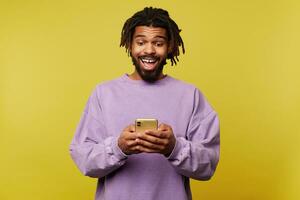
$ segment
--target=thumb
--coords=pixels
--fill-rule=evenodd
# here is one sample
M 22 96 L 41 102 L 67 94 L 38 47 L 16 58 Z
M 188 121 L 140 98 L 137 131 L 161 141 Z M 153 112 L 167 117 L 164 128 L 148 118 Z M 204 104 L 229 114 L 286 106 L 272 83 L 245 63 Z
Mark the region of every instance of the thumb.
M 134 132 L 135 130 L 135 126 L 132 124 L 128 126 L 123 130 L 125 131 Z
M 158 128 L 159 131 L 163 131 L 168 129 L 169 126 L 167 124 L 161 123 Z

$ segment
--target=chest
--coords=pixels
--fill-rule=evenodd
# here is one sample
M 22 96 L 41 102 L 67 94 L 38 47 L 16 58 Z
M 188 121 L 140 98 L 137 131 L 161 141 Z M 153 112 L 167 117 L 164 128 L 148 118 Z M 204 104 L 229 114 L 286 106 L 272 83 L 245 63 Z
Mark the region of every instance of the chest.
M 185 135 L 193 109 L 193 101 L 190 97 L 179 92 L 164 92 L 162 93 L 158 91 L 141 92 L 128 90 L 127 92 L 120 92 L 112 91 L 106 94 L 110 98 L 105 98 L 101 101 L 101 105 L 104 117 L 106 128 L 109 134 L 112 134 L 118 136 L 127 125 L 134 124 L 135 119 L 140 118 L 153 118 L 157 119 L 159 123 L 165 123 L 171 126 L 175 135 L 185 137 Z

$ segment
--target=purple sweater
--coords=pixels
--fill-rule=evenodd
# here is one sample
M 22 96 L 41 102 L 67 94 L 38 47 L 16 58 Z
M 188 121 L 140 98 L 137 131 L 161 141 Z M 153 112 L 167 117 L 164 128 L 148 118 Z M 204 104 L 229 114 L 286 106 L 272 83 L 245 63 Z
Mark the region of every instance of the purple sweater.
M 182 200 L 191 199 L 191 194 L 189 178 L 200 180 L 208 180 L 214 174 L 219 158 L 219 145 L 220 141 L 219 130 L 219 121 L 216 113 L 212 108 L 198 89 L 191 85 L 168 76 L 154 83 L 148 83 L 141 80 L 131 80 L 126 73 L 119 78 L 97 85 L 89 98 L 70 147 L 71 156 L 82 173 L 88 176 L 98 178 L 98 183 L 95 200 Z M 126 155 L 121 151 L 117 144 L 117 140 L 123 129 L 134 122 L 136 118 L 156 118 L 161 123 L 165 123 L 171 126 L 177 141 L 173 150 L 169 157 L 154 153 L 146 153 Z

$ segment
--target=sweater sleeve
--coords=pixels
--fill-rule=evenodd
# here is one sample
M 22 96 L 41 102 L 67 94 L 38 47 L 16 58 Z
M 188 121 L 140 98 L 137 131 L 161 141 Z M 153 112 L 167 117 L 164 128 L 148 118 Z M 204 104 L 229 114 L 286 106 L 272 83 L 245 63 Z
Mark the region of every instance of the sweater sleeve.
M 170 162 L 175 168 L 177 172 L 187 177 L 199 180 L 209 180 L 213 175 L 216 169 L 219 159 L 220 137 L 219 120 L 216 112 L 212 109 L 199 90 L 195 89 L 194 96 L 194 103 L 192 115 L 190 119 L 189 125 L 187 131 L 186 138 L 182 137 L 177 137 L 175 146 L 172 152 L 168 158 Z
M 118 146 L 116 137 L 108 136 L 103 120 L 101 105 L 98 97 L 97 90 L 95 90 L 90 97 L 87 103 L 76 131 L 73 139 L 70 146 L 70 153 L 73 160 L 79 169 L 84 175 L 92 177 L 99 178 L 103 177 L 115 170 L 124 164 L 126 160 L 127 156 L 122 152 Z

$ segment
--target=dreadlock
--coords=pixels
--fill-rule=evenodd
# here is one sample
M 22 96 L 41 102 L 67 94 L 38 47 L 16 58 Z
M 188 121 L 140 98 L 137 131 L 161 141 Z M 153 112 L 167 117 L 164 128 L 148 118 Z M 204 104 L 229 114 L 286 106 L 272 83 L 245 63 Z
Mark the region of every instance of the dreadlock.
M 168 43 L 171 47 L 171 52 L 168 53 L 167 58 L 171 60 L 171 65 L 176 64 L 177 61 L 179 61 L 178 57 L 180 53 L 179 50 L 180 45 L 182 49 L 182 53 L 185 53 L 184 44 L 182 39 L 179 33 L 181 32 L 177 25 L 169 16 L 167 11 L 159 8 L 145 7 L 143 10 L 136 13 L 130 18 L 126 21 L 122 29 L 120 47 L 125 47 L 127 53 L 130 54 L 130 48 L 134 32 L 136 26 L 149 26 L 165 28 L 167 31 Z

